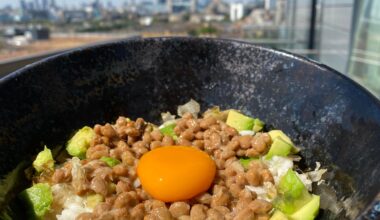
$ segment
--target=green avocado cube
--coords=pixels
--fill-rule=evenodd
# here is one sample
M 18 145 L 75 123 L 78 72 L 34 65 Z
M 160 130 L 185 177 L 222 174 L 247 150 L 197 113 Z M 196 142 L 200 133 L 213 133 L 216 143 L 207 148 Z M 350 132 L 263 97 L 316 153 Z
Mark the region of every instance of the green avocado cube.
M 258 132 L 262 130 L 265 125 L 266 124 L 259 119 L 257 118 L 254 119 L 254 124 L 252 130 L 256 132 Z
M 278 187 L 278 191 L 279 195 L 274 201 L 274 207 L 287 215 L 292 214 L 302 207 L 312 199 L 312 197 L 303 183 L 299 178 L 296 173 L 296 172 L 291 169 L 289 169 L 285 175 L 281 178 Z
M 307 203 L 299 209 L 294 213 L 290 215 L 290 219 L 295 220 L 314 220 L 318 214 L 320 205 L 320 196 L 316 195 L 312 195 L 312 199 Z
M 106 157 L 104 156 L 99 159 L 104 162 L 108 165 L 108 166 L 113 167 L 121 163 L 120 161 L 116 159 L 111 157 Z
M 291 151 L 293 147 L 292 145 L 282 139 L 282 137 L 276 137 L 273 141 L 269 150 L 265 157 L 265 159 L 270 159 L 274 156 L 288 156 Z
M 254 124 L 255 119 L 244 115 L 240 113 L 235 110 L 230 110 L 228 114 L 226 124 L 234 128 L 239 131 L 246 130 L 252 130 Z
M 289 169 L 285 175 L 281 177 L 278 188 L 279 193 L 280 193 L 287 196 L 287 197 L 291 197 L 292 199 L 296 199 L 300 197 L 302 195 L 302 191 L 306 190 L 306 188 L 302 181 L 299 178 L 296 173 L 296 172 L 291 169 Z
M 277 137 L 281 137 L 283 140 L 292 145 L 293 145 L 292 141 L 291 140 L 283 131 L 279 130 L 272 130 L 268 132 L 268 133 L 272 140 L 276 139 Z
M 37 172 L 41 172 L 47 169 L 53 170 L 54 168 L 54 160 L 50 149 L 49 149 L 45 146 L 43 151 L 39 152 L 36 158 L 33 162 L 33 166 Z
M 275 211 L 269 220 L 289 220 L 289 219 L 285 214 L 278 210 L 275 210 Z
M 291 140 L 283 131 L 279 130 L 272 130 L 268 132 L 273 142 L 276 138 L 278 138 L 279 137 L 286 142 L 291 145 L 292 145 L 291 152 L 293 154 L 295 154 L 299 152 L 301 150 L 295 146 Z
M 53 201 L 53 195 L 50 186 L 46 183 L 38 183 L 27 189 L 22 192 L 21 192 L 20 196 L 21 200 L 25 203 L 27 210 L 28 216 L 32 219 L 43 219 L 43 217 L 50 209 L 51 205 Z
M 174 129 L 176 125 L 175 123 L 169 123 L 171 124 L 163 125 L 165 126 L 159 129 L 162 134 L 165 135 L 169 136 L 173 138 L 175 140 L 177 139 L 177 135 L 175 134 Z
M 86 152 L 90 145 L 91 140 L 95 137 L 95 133 L 91 127 L 86 126 L 76 132 L 72 138 L 68 141 L 66 149 L 71 156 L 77 157 L 81 159 L 85 159 Z

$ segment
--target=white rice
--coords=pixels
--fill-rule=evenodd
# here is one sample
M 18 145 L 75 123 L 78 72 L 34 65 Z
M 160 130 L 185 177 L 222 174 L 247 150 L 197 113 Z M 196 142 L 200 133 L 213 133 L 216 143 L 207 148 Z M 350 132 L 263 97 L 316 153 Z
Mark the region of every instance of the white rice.
M 60 215 L 57 215 L 57 220 L 75 220 L 78 215 L 85 212 L 91 212 L 94 210 L 93 209 L 86 207 L 85 200 L 83 198 L 76 195 L 73 195 L 66 200 L 63 207 L 64 207 Z

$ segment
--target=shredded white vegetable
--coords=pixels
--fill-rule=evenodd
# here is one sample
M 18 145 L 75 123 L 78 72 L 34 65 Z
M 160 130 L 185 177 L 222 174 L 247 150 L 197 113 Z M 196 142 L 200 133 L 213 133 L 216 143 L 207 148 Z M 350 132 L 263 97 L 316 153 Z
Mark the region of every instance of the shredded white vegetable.
M 239 135 L 243 136 L 247 135 L 254 136 L 255 135 L 255 131 L 249 130 L 243 130 L 239 132 Z
M 293 161 L 296 162 L 298 162 L 302 160 L 302 157 L 298 155 L 288 155 L 287 157 Z
M 247 185 L 245 187 L 246 189 L 257 194 L 257 198 L 260 199 L 270 202 L 274 201 L 273 200 L 277 195 L 277 190 L 275 186 L 270 182 L 265 182 L 264 181 L 263 186 L 259 186 L 259 187 Z
M 191 100 L 183 105 L 178 106 L 177 113 L 180 117 L 181 116 L 188 112 L 192 114 L 195 117 L 193 118 L 197 118 L 200 111 L 200 105 L 199 103 L 192 99 L 189 99 Z
M 312 191 L 312 184 L 313 182 L 317 182 L 318 185 L 322 183 L 323 183 L 322 176 L 326 171 L 327 173 L 327 169 L 320 169 L 321 164 L 319 163 L 321 162 L 316 162 L 316 168 L 312 171 L 307 172 L 300 174 L 297 173 L 298 176 L 304 184 L 307 187 L 308 191 Z
M 163 112 L 162 114 L 161 112 L 161 116 L 163 123 L 164 123 L 168 121 L 174 121 L 175 119 L 175 115 L 173 115 L 169 112 Z
M 285 175 L 288 170 L 293 168 L 293 161 L 290 159 L 286 157 L 277 156 L 273 156 L 270 160 L 265 160 L 263 161 L 267 164 L 268 168 L 272 175 L 274 179 L 276 187 L 277 186 L 278 186 L 280 180 L 283 175 Z
M 83 198 L 76 195 L 75 195 L 71 197 L 70 197 L 65 201 L 64 208 L 60 215 L 57 215 L 57 220 L 75 220 L 78 215 L 85 212 L 90 212 L 94 211 L 92 209 L 85 206 L 85 201 Z
M 51 187 L 54 200 L 53 198 L 54 204 L 55 207 L 63 208 L 65 201 L 74 194 L 74 190 L 71 186 L 71 185 L 64 183 L 60 183 L 62 184 L 55 184 Z
M 53 198 L 54 203 L 53 206 L 55 210 L 60 210 L 56 213 L 57 215 L 55 216 L 57 220 L 75 220 L 77 216 L 84 212 L 90 212 L 94 211 L 90 208 L 86 207 L 85 199 L 79 196 L 74 193 L 74 189 L 68 184 L 63 183 L 61 184 L 56 184 L 52 186 L 52 191 L 54 199 Z
M 85 169 L 82 166 L 80 162 L 80 159 L 76 157 L 74 157 L 71 159 L 72 167 L 71 173 L 72 177 L 72 185 L 75 191 L 79 192 L 83 190 L 87 181 Z
M 319 185 L 323 180 L 322 179 L 322 175 L 327 172 L 327 169 L 320 169 L 321 165 L 320 162 L 316 162 L 316 169 L 315 167 L 314 171 L 307 172 L 308 175 L 312 182 L 318 182 Z
M 300 174 L 296 172 L 296 173 L 299 178 L 303 183 L 307 189 L 307 190 L 311 192 L 312 190 L 312 182 L 306 173 L 304 173 Z

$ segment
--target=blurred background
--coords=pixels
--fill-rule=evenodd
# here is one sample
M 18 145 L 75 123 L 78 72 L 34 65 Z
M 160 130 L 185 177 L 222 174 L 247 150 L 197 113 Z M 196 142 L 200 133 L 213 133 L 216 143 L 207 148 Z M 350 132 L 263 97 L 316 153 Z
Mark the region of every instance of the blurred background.
M 0 78 L 5 75 L 29 63 L 76 47 L 100 43 L 130 37 L 183 36 L 216 37 L 242 40 L 268 47 L 285 50 L 308 57 L 330 66 L 354 79 L 380 98 L 380 0 L 0 0 Z

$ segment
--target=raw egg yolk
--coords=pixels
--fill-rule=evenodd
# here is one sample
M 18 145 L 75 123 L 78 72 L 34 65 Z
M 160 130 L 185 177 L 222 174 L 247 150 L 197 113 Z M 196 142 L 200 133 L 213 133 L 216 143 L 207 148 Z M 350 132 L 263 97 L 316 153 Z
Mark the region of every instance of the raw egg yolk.
M 185 200 L 189 199 L 203 192 L 207 191 L 214 179 L 216 168 L 215 162 L 211 159 L 209 155 L 204 152 L 192 147 L 178 146 L 167 146 L 165 147 L 157 148 L 145 154 L 140 158 L 137 169 L 137 173 L 143 188 L 146 192 L 156 199 L 166 202 L 171 202 Z

